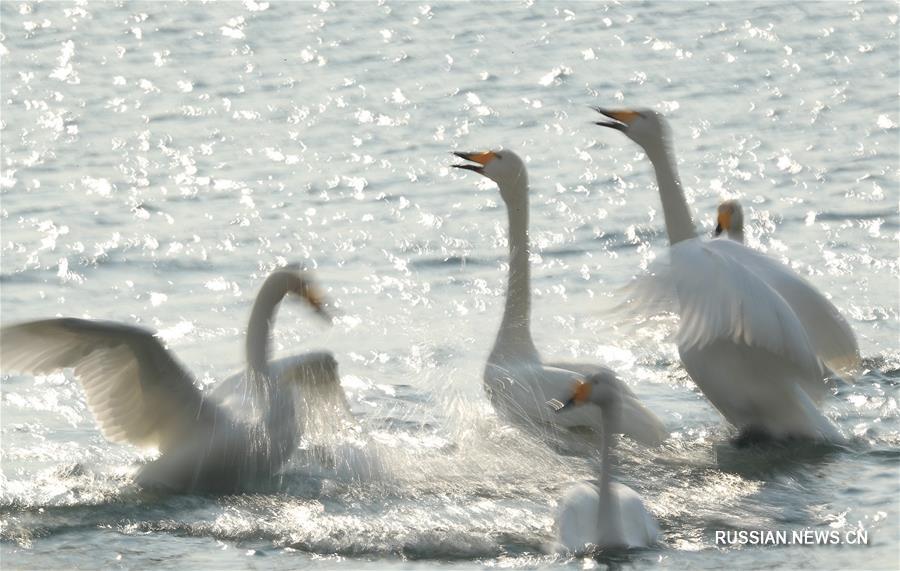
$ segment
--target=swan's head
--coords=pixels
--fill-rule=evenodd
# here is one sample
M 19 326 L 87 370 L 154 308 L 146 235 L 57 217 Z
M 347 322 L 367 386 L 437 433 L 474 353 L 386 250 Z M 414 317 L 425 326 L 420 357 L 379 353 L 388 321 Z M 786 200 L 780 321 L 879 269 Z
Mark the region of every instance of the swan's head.
M 631 110 L 611 110 L 595 107 L 596 111 L 604 116 L 603 120 L 594 123 L 598 125 L 615 129 L 620 131 L 645 149 L 668 141 L 669 133 L 668 125 L 663 115 L 651 109 L 642 108 Z
M 718 208 L 717 221 L 717 225 L 715 229 L 715 236 L 719 236 L 722 232 L 726 232 L 729 237 L 734 238 L 738 236 L 743 236 L 743 228 L 744 222 L 742 206 L 738 200 L 733 199 L 722 202 Z
M 520 198 L 522 193 L 526 192 L 528 179 L 525 163 L 520 157 L 510 150 L 497 150 L 499 151 L 475 152 L 454 152 L 455 155 L 474 164 L 452 165 L 457 168 L 471 170 L 492 180 L 498 184 L 503 199 L 507 202 Z
M 564 402 L 556 399 L 551 400 L 546 403 L 556 412 L 561 412 L 568 409 L 589 403 L 594 404 L 610 412 L 619 411 L 617 405 L 621 403 L 619 390 L 616 384 L 600 376 L 590 376 L 575 381 L 570 389 L 570 395 Z
M 274 271 L 266 281 L 284 292 L 284 296 L 298 298 L 308 303 L 318 315 L 328 322 L 332 322 L 332 316 L 328 308 L 329 304 L 323 291 L 315 283 L 310 273 L 295 265 L 290 265 Z

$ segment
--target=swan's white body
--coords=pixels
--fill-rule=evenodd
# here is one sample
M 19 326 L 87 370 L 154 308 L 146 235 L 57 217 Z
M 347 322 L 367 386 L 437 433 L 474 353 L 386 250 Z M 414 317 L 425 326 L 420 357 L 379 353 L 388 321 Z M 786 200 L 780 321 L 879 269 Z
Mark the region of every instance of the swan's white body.
M 558 506 L 556 520 L 557 544 L 566 552 L 582 552 L 592 547 L 603 548 L 636 548 L 647 547 L 659 541 L 660 532 L 656 520 L 648 511 L 639 495 L 629 487 L 618 483 L 611 483 L 605 495 L 600 487 L 591 483 L 581 482 L 568 489 Z
M 190 374 L 149 330 L 119 323 L 76 319 L 51 319 L 4 327 L 0 332 L 0 352 L 4 369 L 35 373 L 46 373 L 72 366 L 84 389 L 87 403 L 104 436 L 111 441 L 160 451 L 160 457 L 141 466 L 135 479 L 139 485 L 181 491 L 235 492 L 255 482 L 275 477 L 297 447 L 298 428 L 293 385 L 286 384 L 290 380 L 303 387 L 336 378 L 336 363 L 330 355 L 317 354 L 273 368 L 268 363 L 269 330 L 278 304 L 288 292 L 304 296 L 318 308 L 318 300 L 310 297 L 306 280 L 298 271 L 280 270 L 273 273 L 262 286 L 253 308 L 247 334 L 248 367 L 237 383 L 248 389 L 237 398 L 220 387 L 212 399 L 201 393 Z
M 548 400 L 561 399 L 570 393 L 574 385 L 588 377 L 618 386 L 625 412 L 611 429 L 645 444 L 657 445 L 668 436 L 661 421 L 639 401 L 630 388 L 623 384 L 612 370 L 599 365 L 558 363 L 543 363 L 533 343 L 530 328 L 530 282 L 528 224 L 528 179 L 524 163 L 512 152 L 504 150 L 493 153 L 472 154 L 456 153 L 461 157 L 478 163 L 483 166 L 460 165 L 490 178 L 497 183 L 508 210 L 510 262 L 506 302 L 502 322 L 484 372 L 485 388 L 496 410 L 519 424 L 534 426 L 551 425 L 566 428 L 585 427 L 600 431 L 602 414 L 599 408 L 591 404 L 554 414 L 545 405 Z
M 664 119 L 653 111 L 600 112 L 616 121 L 599 124 L 617 128 L 643 147 L 655 170 L 670 246 L 670 258 L 651 267 L 651 276 L 638 281 L 634 302 L 638 307 L 658 309 L 665 306 L 681 315 L 677 340 L 679 353 L 691 378 L 728 421 L 740 429 L 779 437 L 798 437 L 838 441 L 842 436 L 816 406 L 827 391 L 825 361 L 832 364 L 858 362 L 857 345 L 846 343 L 849 327 L 829 302 L 789 268 L 737 242 L 726 240 L 705 241 L 698 239 L 671 154 Z
M 558 411 L 583 408 L 589 402 L 594 406 L 600 407 L 604 415 L 604 420 L 601 437 L 601 475 L 597 483 L 580 482 L 568 488 L 558 506 L 555 523 L 557 549 L 566 552 L 582 552 L 594 548 L 637 548 L 650 546 L 659 540 L 660 532 L 657 522 L 644 505 L 639 495 L 629 487 L 612 481 L 611 455 L 610 451 L 615 441 L 611 426 L 626 411 L 622 409 L 622 395 L 616 385 L 594 382 L 583 390 L 576 390 L 574 396 L 565 404 L 559 401 L 550 405 Z

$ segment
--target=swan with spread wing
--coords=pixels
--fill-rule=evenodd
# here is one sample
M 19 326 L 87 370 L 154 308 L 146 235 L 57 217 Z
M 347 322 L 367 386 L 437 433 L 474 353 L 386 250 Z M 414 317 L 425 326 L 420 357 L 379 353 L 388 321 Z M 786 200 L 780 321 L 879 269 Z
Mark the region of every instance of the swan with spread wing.
M 239 377 L 219 387 L 210 398 L 199 390 L 192 375 L 149 329 L 119 323 L 71 318 L 39 320 L 0 328 L 0 361 L 4 370 L 41 374 L 72 367 L 85 392 L 87 403 L 103 435 L 111 441 L 159 451 L 159 457 L 141 466 L 135 479 L 140 486 L 182 491 L 236 492 L 253 483 L 276 477 L 296 449 L 299 430 L 293 390 L 327 386 L 328 393 L 342 397 L 334 357 L 328 352 L 311 353 L 269 363 L 270 330 L 279 304 L 287 296 L 303 298 L 322 316 L 328 318 L 322 298 L 308 274 L 292 267 L 276 270 L 263 282 L 253 307 L 246 335 L 247 368 Z
M 757 274 L 787 302 L 803 325 L 816 353 L 828 368 L 828 376 L 840 376 L 845 379 L 850 378 L 862 367 L 857 339 L 850 325 L 833 304 L 804 279 L 779 263 L 759 253 L 753 265 Z M 742 205 L 735 198 L 721 202 L 717 210 L 717 225 L 714 233 L 717 237 L 724 233 L 729 239 L 744 244 L 744 218 Z
M 725 418 L 747 435 L 764 434 L 769 437 L 800 437 L 836 441 L 843 438 L 817 407 L 827 392 L 826 365 L 838 370 L 859 364 L 859 354 L 855 339 L 845 320 L 825 297 L 783 264 L 732 240 L 702 240 L 698 238 L 675 165 L 667 124 L 660 114 L 650 109 L 615 111 L 597 108 L 604 118 L 596 124 L 619 130 L 643 148 L 655 171 L 670 246 L 668 263 L 658 263 L 633 289 L 636 307 L 658 307 L 661 302 L 681 316 L 677 341 L 680 357 L 692 379 Z

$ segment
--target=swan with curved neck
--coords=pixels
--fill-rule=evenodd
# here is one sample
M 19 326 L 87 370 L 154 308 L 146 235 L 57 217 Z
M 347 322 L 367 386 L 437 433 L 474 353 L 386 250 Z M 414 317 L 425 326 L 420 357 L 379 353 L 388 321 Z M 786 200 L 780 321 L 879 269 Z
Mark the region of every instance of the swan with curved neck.
M 620 393 L 624 412 L 611 428 L 645 444 L 656 445 L 666 438 L 666 432 L 660 420 L 646 408 L 612 370 L 599 365 L 564 363 L 543 363 L 532 339 L 530 327 L 531 300 L 528 226 L 529 222 L 529 183 L 525 163 L 512 151 L 500 150 L 477 153 L 454 153 L 469 162 L 455 167 L 473 171 L 494 181 L 507 208 L 509 228 L 509 262 L 508 281 L 504 311 L 500 327 L 486 365 L 484 376 L 485 388 L 496 410 L 512 420 L 527 426 L 552 425 L 565 428 L 588 427 L 600 430 L 602 414 L 598 406 L 588 406 L 556 415 L 550 415 L 544 403 L 551 398 L 560 398 L 588 376 L 617 387 Z
M 691 378 L 728 421 L 745 433 L 777 438 L 798 437 L 839 441 L 843 438 L 816 406 L 828 391 L 824 382 L 825 363 L 838 367 L 858 364 L 859 354 L 852 331 L 833 305 L 793 271 L 762 254 L 730 240 L 703 241 L 698 238 L 677 172 L 667 124 L 660 114 L 650 109 L 615 111 L 597 108 L 604 118 L 596 124 L 619 130 L 643 148 L 655 171 L 670 247 L 670 265 L 656 269 L 656 279 L 644 280 L 643 293 L 651 298 L 675 298 L 680 319 L 677 349 Z
M 293 399 L 274 375 L 268 360 L 269 334 L 279 303 L 288 295 L 307 300 L 318 313 L 325 315 L 323 304 L 308 276 L 294 268 L 273 271 L 261 288 L 253 308 L 247 332 L 247 369 L 242 376 L 258 398 L 258 414 L 253 420 L 241 419 L 241 411 L 228 403 L 221 389 L 209 399 L 199 391 L 191 375 L 149 330 L 120 323 L 69 318 L 35 321 L 4 327 L 0 332 L 0 355 L 4 368 L 37 374 L 72 367 L 84 389 L 87 402 L 103 434 L 111 441 L 159 450 L 161 456 L 141 466 L 135 478 L 139 486 L 162 487 L 174 491 L 234 492 L 276 476 L 296 448 L 298 429 Z M 313 359 L 302 374 L 320 375 L 334 369 L 333 359 Z M 247 402 L 239 397 L 237 404 Z
M 612 459 L 611 450 L 615 443 L 614 427 L 617 419 L 622 413 L 621 396 L 616 386 L 589 378 L 575 386 L 570 397 L 566 401 L 552 400 L 547 403 L 551 409 L 558 413 L 592 403 L 600 408 L 603 415 L 600 456 L 600 477 L 597 483 L 582 482 L 574 485 L 567 490 L 558 506 L 555 522 L 556 540 L 559 547 L 568 552 L 580 552 L 590 548 L 636 548 L 650 546 L 659 540 L 660 531 L 655 519 L 645 507 L 639 495 L 626 485 L 612 481 Z

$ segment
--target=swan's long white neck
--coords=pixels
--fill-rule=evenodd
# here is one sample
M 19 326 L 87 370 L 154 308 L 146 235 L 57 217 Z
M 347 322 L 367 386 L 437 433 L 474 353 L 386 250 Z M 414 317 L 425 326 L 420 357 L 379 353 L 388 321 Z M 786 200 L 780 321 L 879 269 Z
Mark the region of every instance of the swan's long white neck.
M 610 459 L 614 436 L 613 431 L 613 419 L 610 417 L 615 413 L 610 406 L 602 406 L 601 411 L 601 420 L 602 430 L 600 452 L 601 465 L 600 482 L 599 484 L 601 499 L 607 499 L 611 494 L 611 474 L 612 472 Z M 607 500 L 603 505 L 610 505 Z
M 614 416 L 621 415 L 621 406 L 619 396 L 615 395 L 604 403 L 601 404 L 601 422 L 602 430 L 600 452 L 601 468 L 598 488 L 601 510 L 599 515 L 600 519 L 600 526 L 608 540 L 618 541 L 621 530 L 621 518 L 619 502 L 613 500 L 612 481 L 612 470 L 611 451 L 615 443 L 616 436 L 613 431 L 614 422 Z
M 670 147 L 664 136 L 658 140 L 645 146 L 644 149 L 654 168 L 660 195 L 669 240 L 671 245 L 687 239 L 695 238 L 697 234 L 677 171 Z
M 530 311 L 531 305 L 529 247 L 528 227 L 529 223 L 528 184 L 527 177 L 524 172 L 516 180 L 514 189 L 504 189 L 504 195 L 512 197 L 507 203 L 509 223 L 508 239 L 509 243 L 509 268 L 506 301 L 503 317 L 491 357 L 515 358 L 528 357 L 537 359 L 537 352 L 530 333 Z
M 257 378 L 268 378 L 269 369 L 268 364 L 271 329 L 280 303 L 289 290 L 288 280 L 274 273 L 264 283 L 258 293 L 252 309 L 247 329 L 246 348 L 247 373 Z
M 294 416 L 294 401 L 275 386 L 276 380 L 271 377 L 269 366 L 269 351 L 272 328 L 279 304 L 295 284 L 296 277 L 276 272 L 269 276 L 260 289 L 252 309 L 247 331 L 246 342 L 247 373 L 250 389 L 255 391 L 265 412 L 263 421 L 269 430 L 269 435 L 279 434 L 286 429 L 290 430 Z

